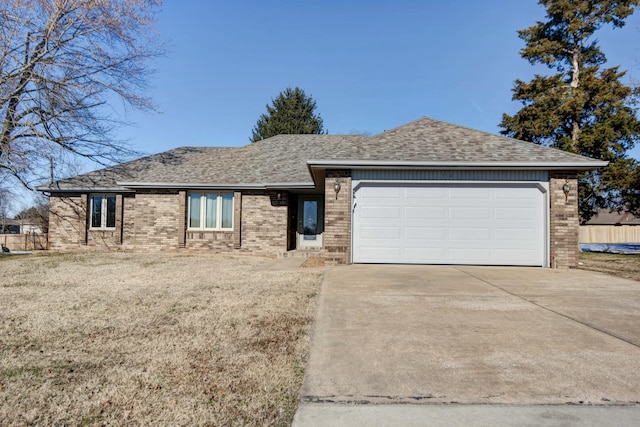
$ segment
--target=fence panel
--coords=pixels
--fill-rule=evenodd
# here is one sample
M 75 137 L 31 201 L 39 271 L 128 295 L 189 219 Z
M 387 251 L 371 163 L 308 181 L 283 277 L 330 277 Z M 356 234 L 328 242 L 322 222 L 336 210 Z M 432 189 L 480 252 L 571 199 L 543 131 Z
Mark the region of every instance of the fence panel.
M 42 234 L 31 233 L 27 234 L 0 234 L 0 241 L 8 248 L 12 251 L 25 251 L 44 250 L 48 249 L 48 234 Z
M 640 225 L 623 225 L 619 226 L 609 225 L 588 225 L 584 226 L 580 226 L 580 232 L 579 243 L 609 243 L 613 244 L 618 243 L 640 243 Z

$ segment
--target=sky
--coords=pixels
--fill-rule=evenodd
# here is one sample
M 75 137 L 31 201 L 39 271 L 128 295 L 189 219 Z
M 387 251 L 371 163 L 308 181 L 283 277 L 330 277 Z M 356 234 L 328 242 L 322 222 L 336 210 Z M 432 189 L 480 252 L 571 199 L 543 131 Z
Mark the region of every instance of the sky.
M 287 87 L 300 87 L 315 100 L 326 130 L 333 134 L 356 133 L 376 134 L 425 116 L 497 134 L 503 113 L 515 114 L 521 106 L 511 100 L 514 79 L 529 80 L 536 73 L 548 73 L 545 67 L 534 67 L 520 57 L 519 50 L 525 45 L 516 32 L 544 19 L 544 9 L 534 0 L 475 0 L 443 1 L 429 0 L 367 1 L 353 0 L 312 2 L 300 1 L 223 1 L 167 0 L 158 15 L 157 32 L 168 48 L 167 54 L 154 62 L 155 74 L 151 76 L 149 93 L 158 107 L 158 113 L 129 111 L 126 118 L 136 125 L 119 128 L 115 137 L 128 140 L 140 151 L 151 154 L 182 146 L 240 146 L 248 143 L 252 128 L 271 100 Z M 622 29 L 602 29 L 597 36 L 611 66 L 618 65 L 629 71 L 628 77 L 640 79 L 640 12 L 636 12 Z M 640 147 L 636 147 L 630 154 L 640 160 Z

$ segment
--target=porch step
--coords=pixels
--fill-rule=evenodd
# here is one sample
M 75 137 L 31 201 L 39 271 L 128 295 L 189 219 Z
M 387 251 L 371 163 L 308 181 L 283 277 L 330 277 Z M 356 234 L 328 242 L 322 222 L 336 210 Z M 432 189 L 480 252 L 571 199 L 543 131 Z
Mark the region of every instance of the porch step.
M 301 258 L 318 257 L 322 257 L 325 251 L 322 250 L 292 250 L 279 254 L 278 258 Z

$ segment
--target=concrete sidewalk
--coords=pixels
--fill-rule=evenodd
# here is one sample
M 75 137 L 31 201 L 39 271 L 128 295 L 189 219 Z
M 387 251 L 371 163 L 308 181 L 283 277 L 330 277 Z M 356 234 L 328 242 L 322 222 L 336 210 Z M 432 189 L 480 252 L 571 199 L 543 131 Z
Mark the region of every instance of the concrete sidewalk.
M 355 422 L 361 415 L 377 417 L 416 413 L 431 417 L 449 416 L 474 417 L 474 411 L 508 417 L 519 414 L 537 424 L 536 418 L 555 414 L 574 417 L 612 417 L 610 412 L 637 415 L 640 390 L 640 283 L 580 270 L 555 270 L 535 268 L 369 265 L 354 265 L 327 270 L 319 297 L 309 360 L 296 425 L 316 425 L 310 421 L 320 414 L 335 414 Z M 348 406 L 353 403 L 381 405 Z
M 360 405 L 316 404 L 302 403 L 296 415 L 293 426 L 298 427 L 387 427 L 392 426 L 415 427 L 422 426 L 441 427 L 464 426 L 492 427 L 529 426 L 545 427 L 550 426 L 599 426 L 637 426 L 640 421 L 640 406 L 593 406 L 589 407 L 577 406 L 513 406 L 491 405 Z

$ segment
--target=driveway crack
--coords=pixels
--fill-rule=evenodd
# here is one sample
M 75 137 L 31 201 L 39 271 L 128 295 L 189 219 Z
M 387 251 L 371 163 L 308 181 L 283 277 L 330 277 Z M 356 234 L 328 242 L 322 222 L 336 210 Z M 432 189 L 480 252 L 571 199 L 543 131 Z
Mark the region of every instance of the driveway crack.
M 637 348 L 640 348 L 640 345 L 626 338 L 598 327 L 592 324 L 573 317 L 540 304 L 535 301 L 509 291 L 491 282 L 458 267 L 454 267 L 454 269 L 478 280 L 486 284 L 507 294 L 533 305 L 547 311 L 582 325 L 591 329 L 609 336 L 616 339 L 620 340 Z

